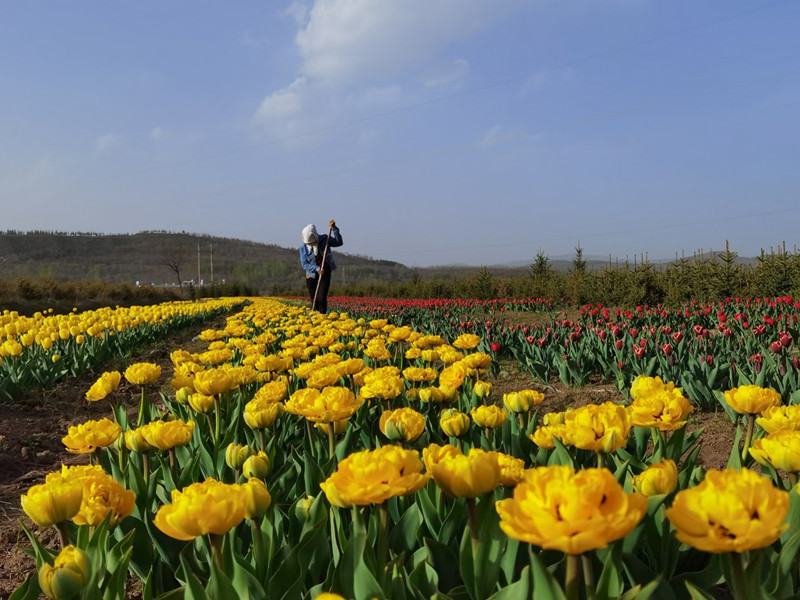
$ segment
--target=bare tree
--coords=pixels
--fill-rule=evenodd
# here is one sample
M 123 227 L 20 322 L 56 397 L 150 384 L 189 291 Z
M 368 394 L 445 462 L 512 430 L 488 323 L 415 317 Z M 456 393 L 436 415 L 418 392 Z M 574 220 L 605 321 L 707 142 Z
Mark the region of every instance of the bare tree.
M 191 255 L 189 245 L 178 240 L 171 240 L 162 242 L 161 265 L 165 266 L 175 273 L 182 294 L 182 284 L 181 271 L 187 263 Z

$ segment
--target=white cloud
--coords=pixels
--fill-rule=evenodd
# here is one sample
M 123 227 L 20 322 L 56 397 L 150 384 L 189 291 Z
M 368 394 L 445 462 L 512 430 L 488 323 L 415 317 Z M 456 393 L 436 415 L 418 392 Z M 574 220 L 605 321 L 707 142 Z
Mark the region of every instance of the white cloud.
M 400 71 L 423 64 L 448 44 L 465 38 L 524 3 L 520 0 L 369 0 L 317 0 L 310 11 L 308 23 L 297 35 L 296 42 L 304 61 L 304 74 L 310 78 L 343 82 L 350 82 L 368 79 L 383 80 L 392 78 Z
M 301 110 L 303 106 L 304 91 L 307 86 L 307 82 L 305 78 L 299 77 L 288 86 L 271 94 L 264 99 L 258 109 L 255 116 L 256 120 L 263 121 L 278 119 L 290 118 L 298 114 Z
M 257 109 L 252 121 L 270 135 L 285 136 L 326 127 L 334 122 L 360 118 L 382 110 L 387 110 L 418 101 L 426 88 L 456 84 L 469 73 L 469 64 L 465 59 L 447 60 L 439 56 L 449 45 L 461 41 L 516 9 L 526 7 L 526 0 L 315 0 L 310 9 L 300 0 L 293 0 L 283 14 L 293 17 L 298 25 L 295 43 L 302 61 L 297 78 L 287 86 L 269 93 Z
M 424 77 L 423 85 L 427 87 L 434 87 L 453 84 L 465 78 L 469 72 L 469 62 L 463 59 L 458 59 L 437 65 L 428 71 Z
M 300 0 L 293 0 L 281 13 L 282 16 L 290 17 L 299 26 L 303 26 L 307 21 L 309 13 L 308 7 L 304 1 Z
M 117 143 L 117 137 L 112 133 L 108 133 L 99 137 L 95 141 L 95 147 L 96 151 L 100 152 L 104 152 L 109 149 Z
M 259 38 L 255 36 L 249 31 L 245 31 L 240 37 L 240 42 L 243 46 L 256 49 L 262 47 L 269 41 L 265 38 Z
M 148 135 L 150 139 L 158 141 L 169 137 L 170 132 L 167 130 L 159 126 L 154 126 L 150 131 Z

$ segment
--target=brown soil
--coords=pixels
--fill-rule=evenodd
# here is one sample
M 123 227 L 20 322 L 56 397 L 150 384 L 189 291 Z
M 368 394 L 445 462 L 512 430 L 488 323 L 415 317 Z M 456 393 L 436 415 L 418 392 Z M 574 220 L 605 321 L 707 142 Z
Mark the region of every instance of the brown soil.
M 226 324 L 223 316 L 210 323 L 199 325 L 176 335 L 118 364 L 61 383 L 51 389 L 33 393 L 11 404 L 0 404 L 0 598 L 7 598 L 35 568 L 34 560 L 22 550 L 31 546 L 19 525 L 23 521 L 47 547 L 57 547 L 57 536 L 54 528 L 40 529 L 25 516 L 20 507 L 20 496 L 33 485 L 42 483 L 48 473 L 59 470 L 62 464 L 89 464 L 86 455 L 74 455 L 66 452 L 61 440 L 70 425 L 110 416 L 110 407 L 105 401 L 90 403 L 85 400 L 85 393 L 103 370 L 123 370 L 127 365 L 139 362 L 153 362 L 162 366 L 162 380 L 168 382 L 172 375 L 171 351 L 181 347 L 191 352 L 204 350 L 208 345 L 195 337 L 206 328 L 222 328 Z M 136 395 L 123 377 L 118 396 L 124 398 Z

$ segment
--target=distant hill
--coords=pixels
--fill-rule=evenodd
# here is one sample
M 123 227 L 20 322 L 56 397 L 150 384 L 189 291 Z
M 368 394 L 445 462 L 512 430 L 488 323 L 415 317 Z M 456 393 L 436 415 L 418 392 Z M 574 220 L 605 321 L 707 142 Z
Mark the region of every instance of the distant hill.
M 304 288 L 297 250 L 264 243 L 196 234 L 147 231 L 134 234 L 113 234 L 38 232 L 0 232 L 0 279 L 13 279 L 21 277 L 48 277 L 59 281 L 92 280 L 161 285 L 177 285 L 179 280 L 196 285 L 201 279 L 205 284 L 231 282 L 246 284 L 265 293 L 301 292 Z M 399 281 L 410 278 L 413 271 L 400 263 L 349 254 L 336 250 L 337 274 L 341 283 L 353 284 L 368 280 Z

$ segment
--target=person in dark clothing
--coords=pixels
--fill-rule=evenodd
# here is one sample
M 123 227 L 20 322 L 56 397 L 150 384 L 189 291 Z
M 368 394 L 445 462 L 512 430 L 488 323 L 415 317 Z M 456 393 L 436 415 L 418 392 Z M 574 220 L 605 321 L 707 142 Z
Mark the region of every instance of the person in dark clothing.
M 329 234 L 318 234 L 314 224 L 307 225 L 302 231 L 302 244 L 299 249 L 300 261 L 305 272 L 306 282 L 313 309 L 323 314 L 327 312 L 327 299 L 331 278 L 331 274 L 336 267 L 330 248 L 343 246 L 341 234 L 334 220 L 329 220 Z M 314 304 L 315 293 L 317 302 Z

